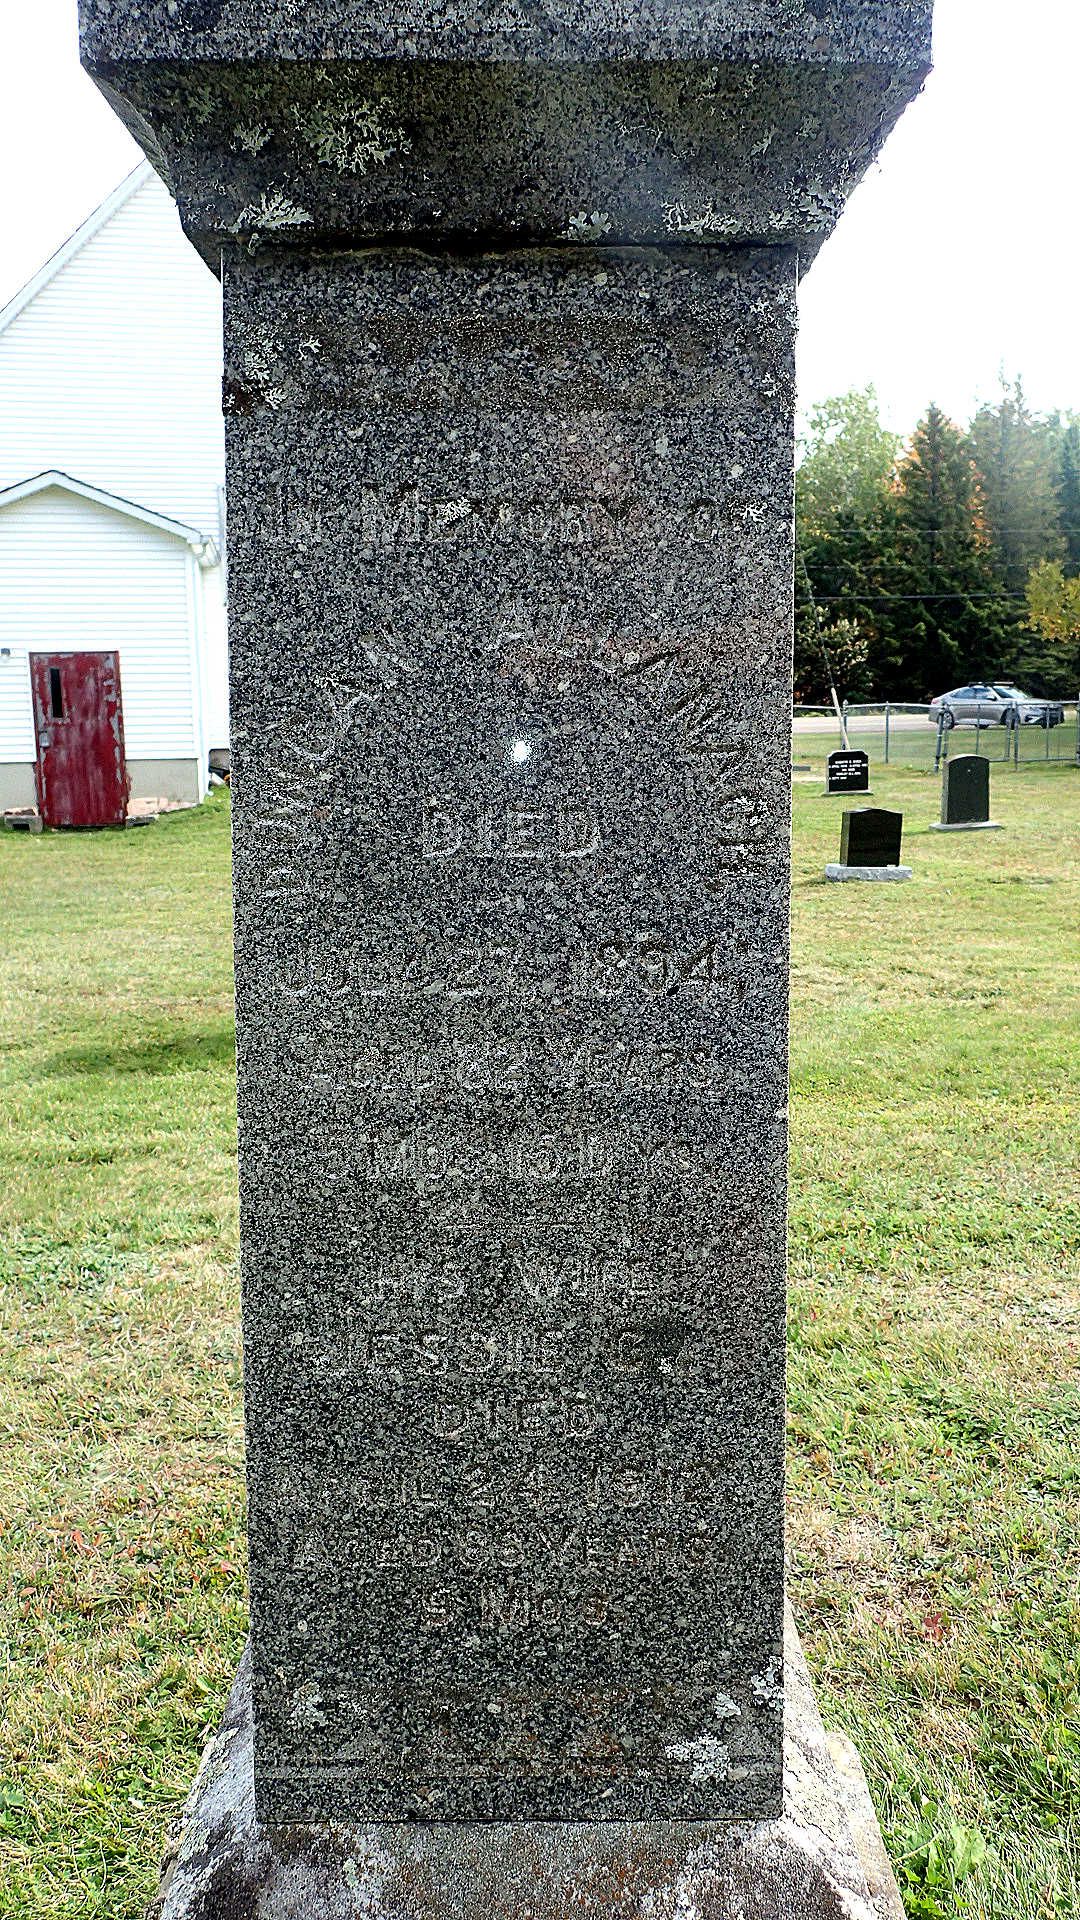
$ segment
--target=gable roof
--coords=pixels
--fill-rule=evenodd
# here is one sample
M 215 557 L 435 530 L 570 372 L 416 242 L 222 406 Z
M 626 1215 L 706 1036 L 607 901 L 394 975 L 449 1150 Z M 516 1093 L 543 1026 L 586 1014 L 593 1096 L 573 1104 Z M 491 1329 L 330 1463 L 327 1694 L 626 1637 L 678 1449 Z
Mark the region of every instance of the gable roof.
M 143 161 L 113 191 L 8 303 L 0 309 L 0 334 L 18 317 L 36 296 L 107 223 L 112 217 L 154 174 L 149 162 Z
M 48 470 L 0 491 L 0 512 L 6 507 L 50 489 L 55 489 L 86 500 L 184 541 L 195 553 L 201 564 L 208 567 L 217 564 L 219 557 L 214 542 L 197 529 L 141 506 L 56 470 Z

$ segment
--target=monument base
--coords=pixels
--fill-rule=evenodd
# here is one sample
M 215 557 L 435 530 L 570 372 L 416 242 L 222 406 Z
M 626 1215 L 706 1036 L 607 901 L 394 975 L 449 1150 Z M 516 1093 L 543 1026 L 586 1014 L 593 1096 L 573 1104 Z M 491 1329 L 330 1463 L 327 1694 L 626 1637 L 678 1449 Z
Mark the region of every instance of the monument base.
M 791 1617 L 785 1643 L 785 1769 L 783 1811 L 776 1819 L 755 1824 L 674 1823 L 370 1824 L 263 1828 L 254 1813 L 250 1671 L 245 1653 L 219 1733 L 209 1743 L 180 1823 L 149 1920 L 358 1920 L 567 1920 L 586 1912 L 602 1920 L 847 1920 L 903 1920 L 904 1909 L 892 1876 L 858 1756 L 846 1738 L 825 1735 Z
M 1004 828 L 1001 823 L 989 821 L 951 823 L 941 822 L 931 824 L 931 831 L 948 833 L 980 831 L 1000 831 Z
M 914 870 L 903 866 L 857 866 L 834 863 L 826 866 L 825 879 L 831 882 L 861 881 L 866 882 L 898 882 L 912 880 Z

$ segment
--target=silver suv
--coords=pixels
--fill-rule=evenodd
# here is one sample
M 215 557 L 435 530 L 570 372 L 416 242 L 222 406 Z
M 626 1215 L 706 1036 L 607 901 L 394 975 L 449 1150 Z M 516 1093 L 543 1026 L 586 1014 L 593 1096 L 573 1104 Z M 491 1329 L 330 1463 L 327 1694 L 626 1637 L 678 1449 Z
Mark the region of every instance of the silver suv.
M 1007 726 L 1019 724 L 1051 727 L 1064 723 L 1064 708 L 1058 703 L 1035 699 L 1009 683 L 974 683 L 937 697 L 930 705 L 929 716 L 933 725 L 942 722 L 948 728 L 960 724 L 984 728 L 999 724 Z

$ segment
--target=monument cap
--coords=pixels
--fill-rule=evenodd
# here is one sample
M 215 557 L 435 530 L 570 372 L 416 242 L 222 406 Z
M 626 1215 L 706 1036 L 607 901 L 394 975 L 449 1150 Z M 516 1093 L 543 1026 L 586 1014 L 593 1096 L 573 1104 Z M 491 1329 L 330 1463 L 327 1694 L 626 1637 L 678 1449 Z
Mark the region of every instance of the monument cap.
M 82 60 L 173 190 L 188 232 L 212 265 L 231 236 L 308 246 L 417 235 L 483 242 L 494 235 L 521 241 L 795 246 L 810 261 L 929 68 L 932 0 L 644 0 L 636 4 L 486 0 L 475 6 L 320 0 L 266 0 L 254 25 L 248 0 L 80 0 Z

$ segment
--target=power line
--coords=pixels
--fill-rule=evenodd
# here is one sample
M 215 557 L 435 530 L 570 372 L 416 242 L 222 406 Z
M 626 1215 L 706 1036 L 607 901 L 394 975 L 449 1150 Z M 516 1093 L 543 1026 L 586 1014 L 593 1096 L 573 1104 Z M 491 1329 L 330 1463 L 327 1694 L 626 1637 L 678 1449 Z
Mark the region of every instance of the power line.
M 834 528 L 823 529 L 808 536 L 814 540 L 828 541 L 843 539 L 864 539 L 875 529 L 855 528 Z M 1031 527 L 1013 527 L 990 528 L 991 534 L 1008 534 L 1020 536 L 1030 533 Z M 1064 538 L 1080 537 L 1080 527 L 1065 527 L 1058 529 Z M 945 528 L 912 529 L 926 535 L 946 532 Z M 960 530 L 967 532 L 971 530 L 969 526 Z
M 914 603 L 957 601 L 968 603 L 987 602 L 999 602 L 1006 599 L 1026 604 L 1026 595 L 1018 592 L 984 593 L 977 594 L 953 593 L 867 594 L 854 589 L 845 593 L 829 595 L 817 594 L 817 601 L 821 604 L 856 603 L 861 604 Z

